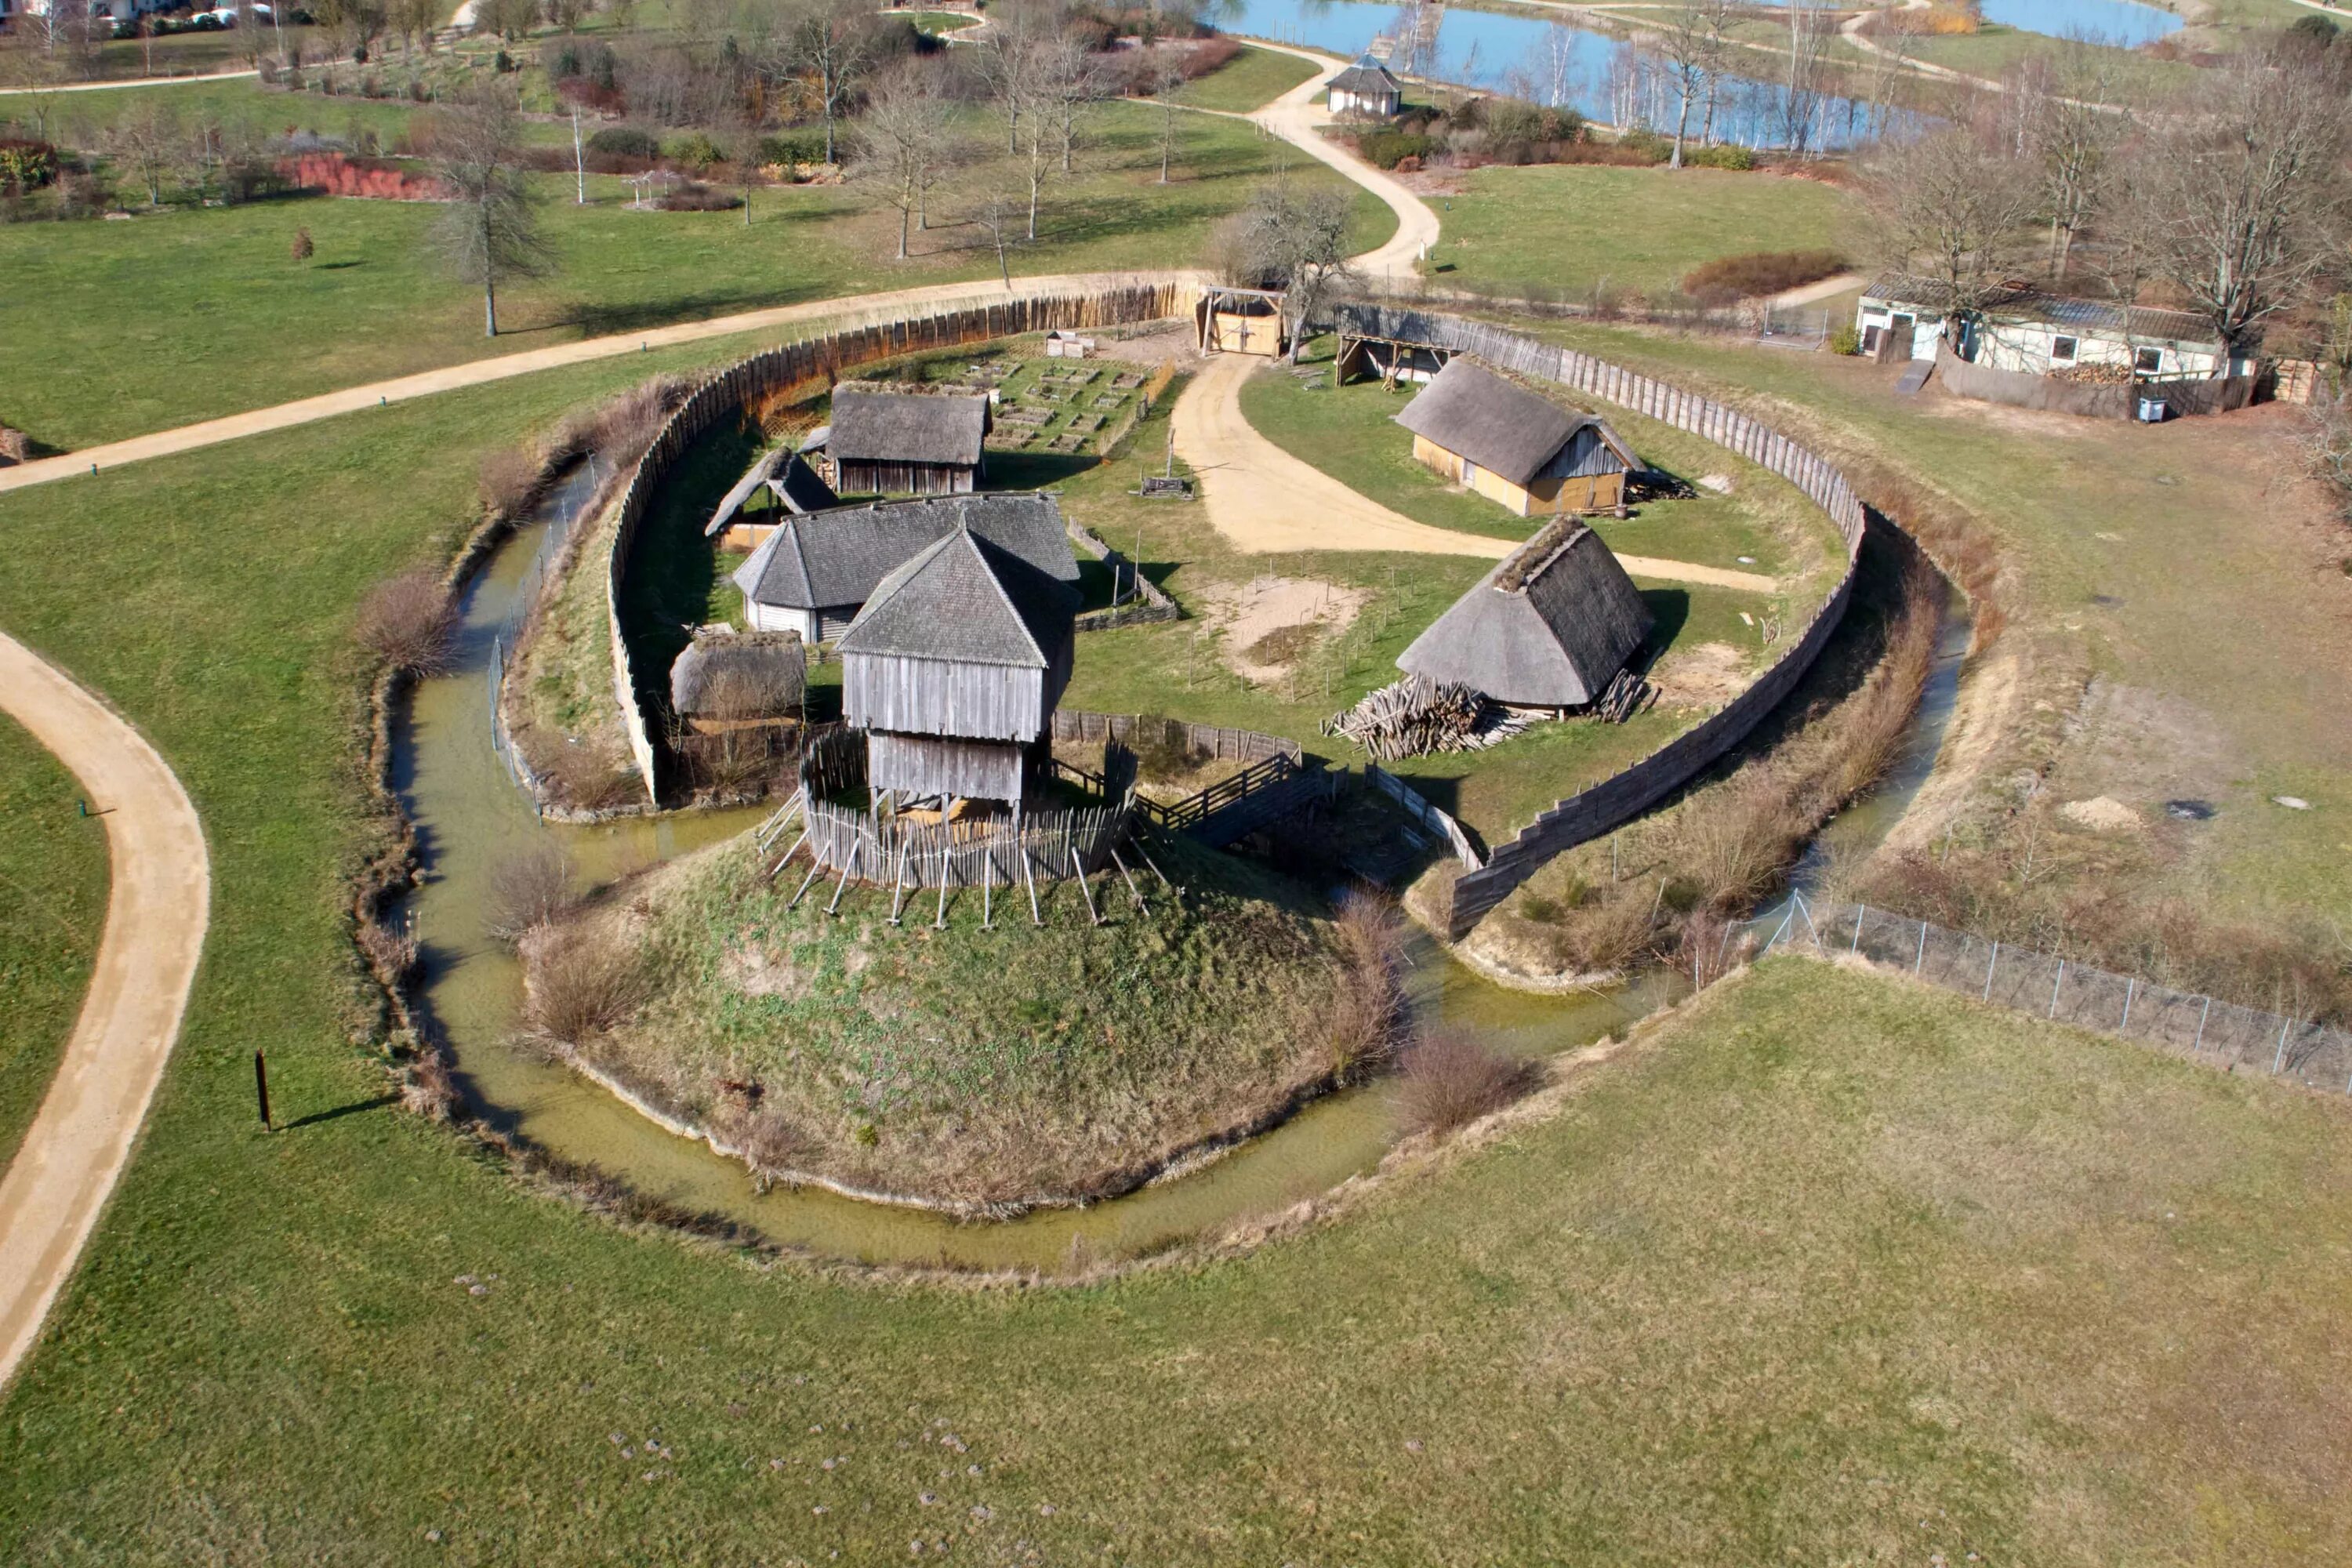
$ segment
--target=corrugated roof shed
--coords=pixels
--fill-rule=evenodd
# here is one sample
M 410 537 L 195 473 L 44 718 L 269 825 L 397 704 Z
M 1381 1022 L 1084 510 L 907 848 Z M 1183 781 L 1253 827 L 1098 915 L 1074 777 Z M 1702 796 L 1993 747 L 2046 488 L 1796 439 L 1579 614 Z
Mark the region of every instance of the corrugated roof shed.
M 1507 557 L 1408 647 L 1397 661 L 1401 669 L 1430 679 L 1466 685 L 1500 702 L 1527 706 L 1581 707 L 1594 700 L 1647 639 L 1654 619 L 1625 571 L 1598 533 L 1572 519 L 1557 519 Z
M 894 462 L 976 466 L 982 461 L 983 439 L 989 429 L 989 404 L 985 394 L 914 392 L 845 384 L 834 389 L 827 450 L 836 462 Z
M 916 500 L 835 509 L 785 520 L 733 574 L 734 584 L 755 604 L 792 609 L 826 609 L 866 603 L 887 574 L 961 526 L 1029 563 L 1033 567 L 1059 582 L 1075 584 L 1079 572 L 1057 500 L 1047 494 L 996 493 Z
M 2054 326 L 2114 332 L 2148 339 L 2219 347 L 2220 340 L 2208 321 L 2190 312 L 2052 294 L 2034 287 L 2020 286 L 2002 289 L 1986 303 L 1986 314 L 1994 320 L 2016 322 L 2045 322 Z M 1953 291 L 1939 280 L 1899 273 L 1878 278 L 1864 291 L 1865 298 L 1909 305 L 1939 314 L 1948 309 Z
M 1525 486 L 1582 430 L 1592 429 L 1604 447 L 1630 469 L 1637 466 L 1629 448 L 1604 422 L 1590 415 L 1576 414 L 1482 367 L 1465 355 L 1455 355 L 1395 418 L 1402 426 L 1516 485 Z

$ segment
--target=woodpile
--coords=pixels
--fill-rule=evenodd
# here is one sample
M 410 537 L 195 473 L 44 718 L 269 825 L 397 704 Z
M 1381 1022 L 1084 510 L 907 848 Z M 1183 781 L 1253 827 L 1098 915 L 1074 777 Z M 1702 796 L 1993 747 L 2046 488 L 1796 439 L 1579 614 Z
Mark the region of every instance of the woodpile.
M 1408 756 L 1483 750 L 1524 730 L 1526 720 L 1488 701 L 1482 694 L 1466 686 L 1411 677 L 1372 691 L 1353 708 L 1324 722 L 1322 733 L 1348 738 L 1377 760 L 1391 761 Z
M 1620 670 L 1590 710 L 1591 716 L 1605 722 L 1622 723 L 1653 704 L 1657 694 L 1645 679 L 1629 668 Z
M 2130 384 L 2135 378 L 2133 368 L 2126 363 L 2098 363 L 2070 366 L 2053 370 L 2048 375 L 2051 380 L 2081 384 L 2122 385 Z

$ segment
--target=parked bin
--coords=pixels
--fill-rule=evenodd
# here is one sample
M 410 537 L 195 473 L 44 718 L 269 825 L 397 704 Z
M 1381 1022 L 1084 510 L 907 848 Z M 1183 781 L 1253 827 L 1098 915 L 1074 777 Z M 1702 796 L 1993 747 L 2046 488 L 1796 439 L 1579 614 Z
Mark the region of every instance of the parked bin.
M 2166 401 L 2160 397 L 2143 396 L 2137 400 L 2137 421 L 2145 423 L 2161 423 L 2167 418 L 2168 410 Z

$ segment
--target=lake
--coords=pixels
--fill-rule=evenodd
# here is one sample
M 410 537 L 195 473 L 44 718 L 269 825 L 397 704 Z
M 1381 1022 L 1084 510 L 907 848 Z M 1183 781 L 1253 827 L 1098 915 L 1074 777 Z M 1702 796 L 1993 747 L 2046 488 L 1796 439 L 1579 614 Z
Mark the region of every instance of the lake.
M 2134 0 L 1983 0 L 1982 10 L 1986 21 L 2054 37 L 2078 37 L 2120 47 L 2137 47 L 2166 36 L 2184 26 L 2183 18 L 2174 13 Z

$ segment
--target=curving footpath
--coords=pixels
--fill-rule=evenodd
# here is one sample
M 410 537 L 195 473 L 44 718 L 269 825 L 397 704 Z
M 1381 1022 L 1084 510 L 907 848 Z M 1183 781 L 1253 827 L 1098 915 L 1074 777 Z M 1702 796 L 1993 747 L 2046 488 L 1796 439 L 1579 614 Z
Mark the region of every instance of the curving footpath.
M 127 722 L 18 641 L 0 633 L 0 706 L 75 773 L 103 816 L 110 857 L 110 900 L 89 991 L 54 1079 L 15 1158 L 0 1180 L 0 1383 L 14 1373 L 72 1268 L 127 1160 L 176 1037 L 205 933 L 209 894 L 208 857 L 196 812 L 163 757 Z

